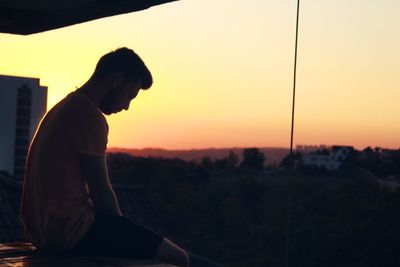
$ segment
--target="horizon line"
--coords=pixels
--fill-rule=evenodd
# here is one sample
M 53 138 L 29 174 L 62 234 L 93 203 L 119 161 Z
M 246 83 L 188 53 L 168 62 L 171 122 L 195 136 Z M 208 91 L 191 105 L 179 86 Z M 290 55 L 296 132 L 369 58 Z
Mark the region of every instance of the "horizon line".
M 227 147 L 229 146 L 221 147 L 211 147 L 189 148 L 174 148 L 152 147 L 127 147 L 114 146 L 106 148 L 108 150 L 112 149 L 135 150 L 158 150 L 173 151 L 171 150 L 178 151 L 182 151 L 205 150 L 212 150 L 235 149 L 245 149 L 249 148 L 268 149 L 284 149 L 289 150 L 289 147 L 277 146 L 237 146 Z M 356 150 L 360 150 L 361 151 L 366 148 L 370 147 L 371 148 L 377 148 L 395 150 L 400 150 L 400 146 L 396 148 L 397 147 L 388 147 L 369 145 L 362 148 L 357 147 L 352 145 L 340 145 L 334 144 L 330 145 L 322 144 L 316 145 L 307 144 L 296 145 L 296 151 L 298 146 L 302 146 L 313 147 L 317 148 L 322 147 L 330 148 L 334 146 L 352 147 Z

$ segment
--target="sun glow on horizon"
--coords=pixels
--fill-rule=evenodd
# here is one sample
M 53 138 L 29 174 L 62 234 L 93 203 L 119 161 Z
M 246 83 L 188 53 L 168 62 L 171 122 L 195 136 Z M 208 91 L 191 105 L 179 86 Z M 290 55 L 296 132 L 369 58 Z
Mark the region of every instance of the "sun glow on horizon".
M 99 58 L 104 54 L 119 47 L 126 46 L 135 50 L 142 58 L 153 74 L 154 84 L 150 90 L 141 92 L 131 104 L 131 110 L 107 117 L 110 128 L 109 147 L 158 147 L 172 149 L 239 147 L 289 147 L 290 132 L 294 43 L 295 1 L 237 1 L 185 0 L 159 6 L 140 12 L 117 16 L 29 36 L 0 35 L 2 47 L 0 54 L 0 74 L 41 78 L 41 84 L 48 87 L 48 109 L 85 82 L 90 77 Z M 323 3 L 305 2 L 301 5 L 295 131 L 295 144 L 352 145 L 359 149 L 369 146 L 400 148 L 400 105 L 398 105 L 400 81 L 398 74 L 400 70 L 400 18 L 397 13 L 400 8 L 400 1 L 388 1 L 384 2 L 331 0 Z

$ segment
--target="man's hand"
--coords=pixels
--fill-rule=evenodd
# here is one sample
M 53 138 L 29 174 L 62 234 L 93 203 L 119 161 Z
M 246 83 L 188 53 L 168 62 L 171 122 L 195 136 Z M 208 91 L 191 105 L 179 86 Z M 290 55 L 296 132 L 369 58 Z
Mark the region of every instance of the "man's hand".
M 89 189 L 89 193 L 94 205 L 95 210 L 106 214 L 113 215 L 122 215 L 118 203 L 114 190 L 112 188 L 108 175 L 105 157 L 103 156 L 81 155 L 79 157 L 79 161 L 82 172 L 87 181 Z

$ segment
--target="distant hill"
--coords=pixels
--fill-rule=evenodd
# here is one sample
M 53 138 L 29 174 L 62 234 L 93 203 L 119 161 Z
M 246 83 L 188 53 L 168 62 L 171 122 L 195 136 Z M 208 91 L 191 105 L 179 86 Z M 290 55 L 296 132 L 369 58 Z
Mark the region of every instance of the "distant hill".
M 125 153 L 133 155 L 131 156 L 147 157 L 178 158 L 187 161 L 192 161 L 200 162 L 202 158 L 207 156 L 214 160 L 224 158 L 228 155 L 231 150 L 238 156 L 241 161 L 242 157 L 242 151 L 246 148 L 213 148 L 201 149 L 179 150 L 169 150 L 157 148 L 146 148 L 142 149 L 124 148 L 108 148 L 106 152 L 113 153 Z M 279 163 L 289 152 L 289 150 L 285 148 L 273 148 L 268 147 L 264 148 L 257 148 L 265 154 L 266 160 L 265 162 L 268 166 L 270 164 Z

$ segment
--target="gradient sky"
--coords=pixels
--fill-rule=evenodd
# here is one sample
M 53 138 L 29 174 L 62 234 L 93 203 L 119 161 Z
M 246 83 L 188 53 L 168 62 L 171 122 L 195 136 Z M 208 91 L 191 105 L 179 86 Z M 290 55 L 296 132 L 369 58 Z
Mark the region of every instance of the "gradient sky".
M 41 78 L 41 84 L 49 87 L 48 109 L 85 82 L 93 72 L 97 60 L 104 54 L 119 47 L 126 46 L 135 50 L 143 59 L 152 72 L 155 83 L 150 90 L 143 92 L 132 102 L 130 110 L 107 117 L 110 126 L 109 147 L 160 147 L 169 149 L 260 146 L 289 147 L 296 6 L 296 0 L 183 0 L 142 11 L 113 17 L 28 36 L 0 34 L 0 74 L 35 77 Z M 330 144 L 353 145 L 359 149 L 369 145 L 394 148 L 400 148 L 400 15 L 400 0 L 325 0 L 319 1 L 301 0 L 298 63 L 298 75 L 295 132 L 295 144 Z

